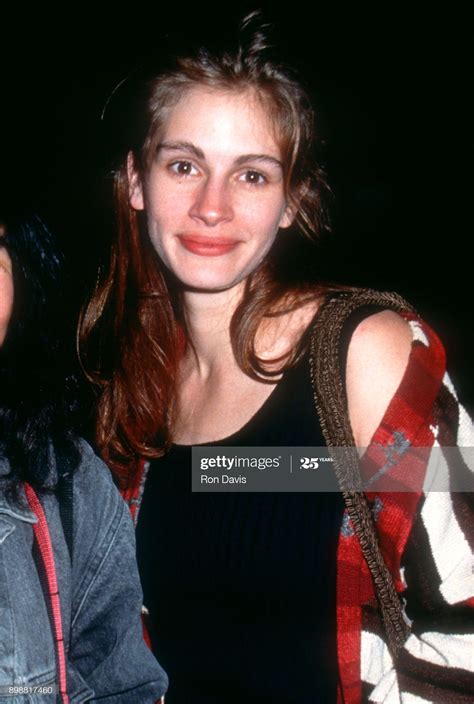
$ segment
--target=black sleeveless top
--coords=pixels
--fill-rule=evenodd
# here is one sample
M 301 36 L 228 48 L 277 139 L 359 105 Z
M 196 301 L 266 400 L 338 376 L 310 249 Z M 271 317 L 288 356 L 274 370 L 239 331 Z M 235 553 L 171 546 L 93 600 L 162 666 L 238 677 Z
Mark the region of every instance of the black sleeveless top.
M 137 549 L 146 605 L 151 613 L 153 648 L 171 678 L 166 704 L 235 704 L 244 701 L 258 704 L 307 704 L 336 702 L 337 678 L 336 635 L 336 552 L 343 507 L 340 493 L 191 493 L 191 447 L 174 445 L 166 456 L 151 463 L 137 525 Z M 242 429 L 228 438 L 206 445 L 257 446 L 325 446 L 314 409 L 307 355 L 295 368 L 287 372 L 258 412 Z

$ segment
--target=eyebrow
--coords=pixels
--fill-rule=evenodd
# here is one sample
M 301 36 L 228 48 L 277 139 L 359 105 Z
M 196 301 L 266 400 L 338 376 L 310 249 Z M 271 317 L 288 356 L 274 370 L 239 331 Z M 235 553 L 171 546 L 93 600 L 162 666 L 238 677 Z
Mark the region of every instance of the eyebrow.
M 205 159 L 204 153 L 201 149 L 194 145 L 190 142 L 184 141 L 175 141 L 171 142 L 162 142 L 158 144 L 156 150 L 156 154 L 163 150 L 170 151 L 183 151 L 188 152 L 192 154 L 196 157 L 200 159 Z
M 181 151 L 187 152 L 199 159 L 205 160 L 205 154 L 200 148 L 190 142 L 184 141 L 175 141 L 171 142 L 162 142 L 157 145 L 156 154 L 163 150 L 170 151 Z M 263 154 L 244 154 L 235 159 L 234 163 L 238 166 L 248 162 L 262 162 L 283 169 L 283 165 L 281 161 L 269 155 Z

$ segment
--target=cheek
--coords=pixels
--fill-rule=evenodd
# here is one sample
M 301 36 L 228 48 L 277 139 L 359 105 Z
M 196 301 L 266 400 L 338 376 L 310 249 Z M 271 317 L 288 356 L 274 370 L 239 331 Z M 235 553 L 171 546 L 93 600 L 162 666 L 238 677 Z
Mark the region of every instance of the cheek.
M 256 204 L 254 208 L 247 209 L 246 216 L 250 225 L 254 232 L 258 233 L 258 239 L 263 246 L 267 243 L 272 243 L 276 237 L 285 208 L 285 203 L 279 199 L 266 204 Z
M 160 179 L 156 179 L 152 186 L 149 186 L 145 194 L 145 208 L 147 215 L 148 224 L 150 231 L 163 233 L 172 230 L 179 221 L 182 213 L 186 206 L 185 199 L 185 194 L 182 189 L 173 190 L 162 186 Z

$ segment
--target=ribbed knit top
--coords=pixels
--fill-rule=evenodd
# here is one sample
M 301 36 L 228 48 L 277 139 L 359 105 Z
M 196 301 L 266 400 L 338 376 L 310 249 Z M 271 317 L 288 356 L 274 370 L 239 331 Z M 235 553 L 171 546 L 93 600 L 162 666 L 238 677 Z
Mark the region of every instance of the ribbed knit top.
M 191 447 L 174 445 L 165 457 L 151 463 L 137 526 L 138 556 L 145 600 L 151 616 L 153 646 L 171 681 L 166 704 L 235 704 L 242 701 L 263 704 L 307 704 L 336 702 L 337 670 L 335 635 L 336 550 L 344 505 L 340 493 L 191 493 Z M 259 411 L 236 434 L 209 445 L 252 446 L 325 446 L 313 405 L 307 356 L 294 369 L 287 371 Z

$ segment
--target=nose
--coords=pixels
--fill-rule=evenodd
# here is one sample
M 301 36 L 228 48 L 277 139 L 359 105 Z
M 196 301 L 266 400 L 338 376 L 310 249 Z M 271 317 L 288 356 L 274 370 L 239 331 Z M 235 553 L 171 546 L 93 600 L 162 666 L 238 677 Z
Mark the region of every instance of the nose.
M 209 227 L 214 227 L 223 222 L 231 220 L 234 214 L 232 206 L 232 202 L 229 184 L 223 179 L 209 176 L 199 185 L 192 205 L 189 211 L 189 215 L 194 219 L 199 220 Z

